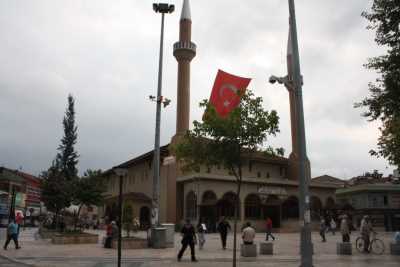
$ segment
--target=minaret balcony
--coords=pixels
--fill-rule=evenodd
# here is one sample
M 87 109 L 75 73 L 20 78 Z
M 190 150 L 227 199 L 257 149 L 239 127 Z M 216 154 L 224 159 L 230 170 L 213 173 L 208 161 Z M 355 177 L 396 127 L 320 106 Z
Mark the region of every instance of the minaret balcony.
M 193 42 L 189 42 L 179 41 L 180 42 L 176 42 L 173 46 L 173 52 L 174 56 L 178 59 L 186 59 L 191 60 L 196 54 L 196 46 Z

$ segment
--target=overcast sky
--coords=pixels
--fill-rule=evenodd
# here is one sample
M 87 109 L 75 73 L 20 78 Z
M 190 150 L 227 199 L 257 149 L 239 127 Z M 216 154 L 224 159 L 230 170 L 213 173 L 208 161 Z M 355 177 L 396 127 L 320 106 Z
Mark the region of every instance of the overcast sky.
M 156 93 L 161 16 L 152 11 L 152 1 L 138 0 L 44 1 L 2 0 L 0 6 L 0 166 L 24 170 L 37 175 L 51 164 L 62 136 L 62 122 L 69 92 L 75 97 L 78 134 L 79 169 L 81 173 L 88 168 L 107 169 L 153 149 L 154 144 L 155 104 L 148 100 L 148 96 Z M 312 165 L 312 177 L 327 174 L 341 178 L 349 178 L 377 168 L 388 175 L 394 169 L 384 160 L 371 157 L 367 151 L 375 147 L 379 124 L 368 122 L 360 116 L 361 110 L 353 108 L 353 103 L 368 95 L 367 83 L 376 79 L 376 74 L 363 68 L 367 58 L 384 52 L 374 44 L 374 32 L 366 30 L 367 22 L 360 15 L 362 11 L 370 9 L 371 1 L 361 0 L 308 0 L 297 2 L 296 8 L 301 67 L 304 78 L 303 94 L 308 155 Z M 208 98 L 218 68 L 237 75 L 253 78 L 250 87 L 256 95 L 264 98 L 264 108 L 278 110 L 281 134 L 269 140 L 273 146 L 286 148 L 286 156 L 291 150 L 288 94 L 284 86 L 268 84 L 269 75 L 286 75 L 286 49 L 288 30 L 288 8 L 286 0 L 191 0 L 192 27 L 192 41 L 197 44 L 197 55 L 191 63 L 191 120 L 200 119 L 203 111 L 197 106 L 201 99 Z M 179 20 L 182 0 L 169 1 L 177 6 L 176 11 L 166 17 L 165 37 L 163 95 L 172 100 L 172 105 L 162 110 L 161 143 L 167 144 L 175 132 L 176 112 L 177 63 L 172 54 L 172 44 L 178 40 Z

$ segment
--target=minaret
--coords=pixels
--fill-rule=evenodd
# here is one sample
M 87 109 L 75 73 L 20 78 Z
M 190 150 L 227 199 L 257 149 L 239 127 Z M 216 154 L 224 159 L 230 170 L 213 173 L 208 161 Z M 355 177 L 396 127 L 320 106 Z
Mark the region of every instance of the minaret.
M 184 0 L 183 3 L 180 21 L 179 41 L 174 44 L 173 49 L 173 54 L 178 62 L 177 92 L 177 110 L 176 131 L 176 135 L 184 134 L 189 128 L 190 108 L 190 63 L 196 54 L 196 45 L 191 40 L 191 23 L 192 25 L 189 0 Z

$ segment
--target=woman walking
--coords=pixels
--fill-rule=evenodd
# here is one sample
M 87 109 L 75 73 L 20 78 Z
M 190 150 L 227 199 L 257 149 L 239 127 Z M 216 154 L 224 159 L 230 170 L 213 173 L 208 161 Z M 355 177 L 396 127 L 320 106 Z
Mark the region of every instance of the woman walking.
M 207 230 L 205 223 L 202 222 L 202 220 L 200 220 L 198 225 L 197 226 L 197 232 L 199 245 L 199 249 L 202 250 L 206 240 L 205 239 L 205 234 Z

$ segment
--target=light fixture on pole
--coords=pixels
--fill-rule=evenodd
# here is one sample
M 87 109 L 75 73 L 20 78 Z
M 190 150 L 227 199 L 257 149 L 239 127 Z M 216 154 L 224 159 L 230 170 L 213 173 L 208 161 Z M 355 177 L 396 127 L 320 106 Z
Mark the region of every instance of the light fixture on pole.
M 128 175 L 127 174 L 127 169 L 121 168 L 114 168 L 113 170 L 115 174 L 119 177 L 119 189 L 118 208 L 118 260 L 117 258 L 118 265 L 116 266 L 121 267 L 121 248 L 122 234 L 121 236 L 122 230 L 122 214 L 123 194 L 123 178 Z
M 310 209 L 309 184 L 311 177 L 308 169 L 308 162 L 306 150 L 306 143 L 303 106 L 302 91 L 303 80 L 301 75 L 297 35 L 294 0 L 288 0 L 290 17 L 289 18 L 290 27 L 288 45 L 288 75 L 284 77 L 271 76 L 268 81 L 272 84 L 278 82 L 286 87 L 293 98 L 293 104 L 291 103 L 293 110 L 293 114 L 291 114 L 292 122 L 292 127 L 294 127 L 294 139 L 296 143 L 292 145 L 295 152 L 298 165 L 297 173 L 299 180 L 299 194 L 300 198 L 299 205 L 301 235 L 300 240 L 301 267 L 313 267 L 311 231 L 310 224 Z
M 161 13 L 161 31 L 160 40 L 159 63 L 158 78 L 157 97 L 155 98 L 151 96 L 149 97 L 157 102 L 156 113 L 155 141 L 154 152 L 153 171 L 154 169 L 153 182 L 153 187 L 152 210 L 152 228 L 154 229 L 160 224 L 159 219 L 159 210 L 160 188 L 160 134 L 161 112 L 161 104 L 163 103 L 162 90 L 162 74 L 163 52 L 164 30 L 164 15 L 168 13 L 172 13 L 174 10 L 174 6 L 166 3 L 153 3 L 153 10 L 157 13 Z M 152 243 L 154 246 L 156 236 L 152 232 Z M 167 105 L 170 104 L 168 100 Z M 163 106 L 166 106 L 165 102 Z

